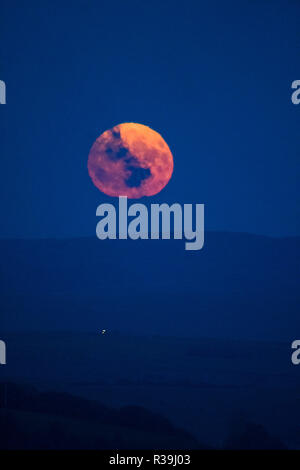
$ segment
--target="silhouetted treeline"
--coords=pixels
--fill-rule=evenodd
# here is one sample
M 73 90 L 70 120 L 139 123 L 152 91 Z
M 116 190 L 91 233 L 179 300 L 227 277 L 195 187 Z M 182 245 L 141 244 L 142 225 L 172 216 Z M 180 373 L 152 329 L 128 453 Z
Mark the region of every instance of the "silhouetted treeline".
M 240 420 L 234 424 L 233 428 L 230 433 L 225 443 L 225 449 L 242 449 L 247 450 L 256 449 L 279 450 L 287 448 L 282 441 L 275 436 L 269 433 L 265 427 L 250 421 L 244 420 Z

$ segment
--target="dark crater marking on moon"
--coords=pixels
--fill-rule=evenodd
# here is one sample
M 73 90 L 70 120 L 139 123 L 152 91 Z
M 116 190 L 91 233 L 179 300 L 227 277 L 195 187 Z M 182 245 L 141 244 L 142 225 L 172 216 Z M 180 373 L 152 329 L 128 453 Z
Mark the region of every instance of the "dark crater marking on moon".
M 150 169 L 140 167 L 136 167 L 130 166 L 126 168 L 131 172 L 130 178 L 129 176 L 125 181 L 128 187 L 138 187 L 141 185 L 142 181 L 150 177 L 151 173 Z
M 116 142 L 116 148 L 108 147 L 105 151 L 107 155 L 110 159 L 114 161 L 124 159 L 124 164 L 125 170 L 131 173 L 129 177 L 124 181 L 128 187 L 138 187 L 141 185 L 142 181 L 150 177 L 151 173 L 150 169 L 141 167 L 137 158 L 132 155 L 128 148 L 122 145 L 122 142 L 120 138 L 120 132 L 113 130 L 112 134 L 116 140 L 120 140 L 120 142 Z M 102 172 L 104 173 L 98 172 L 98 176 L 101 181 L 107 178 L 104 171 Z

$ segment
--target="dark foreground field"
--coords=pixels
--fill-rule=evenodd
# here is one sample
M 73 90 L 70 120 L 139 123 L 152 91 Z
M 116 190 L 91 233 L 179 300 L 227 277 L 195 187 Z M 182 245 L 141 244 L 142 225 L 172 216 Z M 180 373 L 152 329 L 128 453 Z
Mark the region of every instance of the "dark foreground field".
M 169 420 L 171 427 L 183 429 L 192 436 L 188 444 L 177 433 L 176 444 L 161 438 L 161 446 L 177 445 L 223 447 L 300 447 L 300 367 L 291 363 L 291 343 L 300 336 L 300 290 L 300 237 L 280 239 L 237 233 L 219 233 L 207 232 L 203 251 L 189 252 L 184 250 L 184 242 L 180 240 L 101 241 L 96 239 L 42 240 L 0 240 L 0 299 L 1 303 L 0 336 L 7 343 L 7 365 L 0 368 L 1 380 L 33 387 L 39 392 L 64 392 L 93 401 L 115 410 L 130 406 L 139 407 Z M 54 395 L 49 395 L 49 408 L 19 410 L 20 413 L 38 414 L 60 416 Z M 154 437 L 141 441 L 119 439 L 119 445 L 151 446 L 158 435 L 153 429 L 146 428 Z
M 104 446 L 116 447 L 116 440 L 120 439 L 119 446 L 158 447 L 224 447 L 228 446 L 281 447 L 300 448 L 300 375 L 297 367 L 292 365 L 290 358 L 291 352 L 289 343 L 237 341 L 181 338 L 127 336 L 108 331 L 104 333 L 47 333 L 5 334 L 8 347 L 8 365 L 1 368 L 2 392 L 2 409 L 4 402 L 4 382 L 21 384 L 35 388 L 29 393 L 47 393 L 39 398 L 40 408 L 32 409 L 32 404 L 24 408 L 24 397 L 14 398 L 14 392 L 8 388 L 6 401 L 9 409 L 19 408 L 21 420 L 24 424 L 30 412 L 30 421 L 50 420 L 61 413 L 60 392 L 71 394 L 74 398 L 65 396 L 66 404 L 70 400 L 69 415 L 63 415 L 64 422 L 68 428 L 71 420 L 79 421 L 84 417 L 89 418 L 90 407 L 88 403 L 76 403 L 75 396 L 94 401 L 111 410 L 126 410 L 128 421 L 122 421 L 123 433 L 119 426 L 121 421 L 107 421 L 103 424 L 98 442 L 97 420 L 86 424 L 91 446 L 104 442 Z M 133 426 L 133 431 L 129 435 L 126 426 Z M 61 422 L 55 422 L 58 428 L 64 428 Z M 84 410 L 78 415 L 78 407 Z M 86 439 L 82 447 L 88 446 Z M 98 418 L 102 424 L 101 412 Z

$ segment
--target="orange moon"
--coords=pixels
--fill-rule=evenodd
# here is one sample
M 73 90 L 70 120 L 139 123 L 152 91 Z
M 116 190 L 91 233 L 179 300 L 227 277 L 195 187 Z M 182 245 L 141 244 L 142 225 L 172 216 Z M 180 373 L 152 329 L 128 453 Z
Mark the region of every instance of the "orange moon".
M 97 138 L 90 151 L 88 159 L 88 172 L 95 186 L 105 194 L 113 197 L 126 196 L 130 198 L 140 198 L 144 196 L 151 196 L 160 192 L 166 185 L 170 179 L 173 171 L 173 156 L 168 146 L 160 134 L 145 125 L 134 123 L 122 123 L 106 131 Z

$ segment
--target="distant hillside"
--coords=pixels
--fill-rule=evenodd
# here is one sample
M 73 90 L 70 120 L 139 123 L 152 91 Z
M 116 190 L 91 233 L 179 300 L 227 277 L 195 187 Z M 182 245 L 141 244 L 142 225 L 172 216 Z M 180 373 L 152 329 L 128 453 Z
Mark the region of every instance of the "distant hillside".
M 115 329 L 136 334 L 161 334 L 187 336 L 201 336 L 284 340 L 293 338 L 300 329 L 299 307 L 300 303 L 300 238 L 277 239 L 246 234 L 222 233 L 206 233 L 204 249 L 197 251 L 184 251 L 184 240 L 102 241 L 96 239 L 42 240 L 0 240 L 1 271 L 0 276 L 1 314 L 1 330 L 55 330 L 73 329 L 86 330 Z

